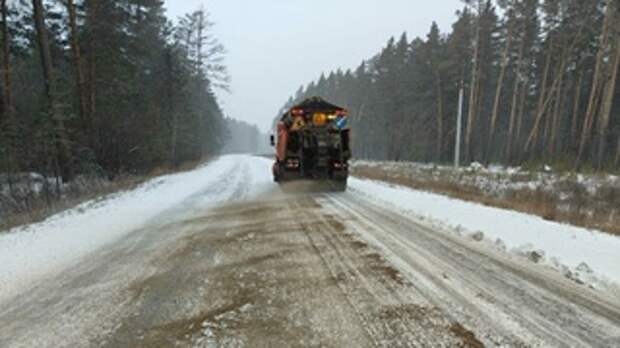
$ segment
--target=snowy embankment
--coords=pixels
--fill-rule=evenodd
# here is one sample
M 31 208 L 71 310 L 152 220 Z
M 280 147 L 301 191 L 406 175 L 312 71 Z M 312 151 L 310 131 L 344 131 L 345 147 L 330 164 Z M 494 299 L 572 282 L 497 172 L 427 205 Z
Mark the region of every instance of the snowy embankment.
M 489 240 L 502 248 L 522 254 L 535 255 L 536 261 L 544 262 L 562 272 L 565 276 L 580 282 L 586 282 L 595 287 L 595 278 L 620 284 L 620 237 L 545 220 L 539 217 L 450 198 L 442 195 L 419 191 L 378 181 L 351 179 L 350 184 L 351 191 L 375 200 L 392 205 L 397 209 L 429 222 L 435 226 L 444 227 L 457 232 L 470 234 L 476 238 Z
M 196 196 L 198 207 L 203 209 L 238 195 L 238 181 L 258 181 L 263 182 L 268 179 L 269 174 L 257 178 L 248 177 L 263 170 L 264 162 L 242 156 L 227 156 L 189 172 L 165 176 L 154 179 L 131 191 L 120 193 L 100 201 L 91 201 L 52 217 L 43 222 L 0 233 L 0 300 L 15 295 L 42 278 L 54 275 L 94 251 L 125 236 L 131 232 L 148 225 L 157 223 L 157 218 L 164 219 L 168 210 L 177 208 L 184 202 Z
M 505 197 L 513 191 L 525 189 L 546 191 L 561 196 L 559 201 L 567 201 L 574 192 L 571 191 L 575 189 L 582 190 L 593 198 L 597 198 L 614 189 L 620 187 L 620 177 L 612 174 L 580 174 L 569 172 L 555 172 L 550 166 L 545 165 L 538 170 L 526 170 L 520 167 L 506 167 L 499 165 L 491 165 L 487 167 L 475 161 L 469 166 L 456 169 L 450 166 L 411 162 L 369 161 L 363 160 L 356 160 L 351 163 L 352 169 L 363 168 L 374 168 L 379 169 L 390 177 L 406 175 L 421 181 L 451 183 L 465 187 L 474 188 L 487 195 L 498 197 Z

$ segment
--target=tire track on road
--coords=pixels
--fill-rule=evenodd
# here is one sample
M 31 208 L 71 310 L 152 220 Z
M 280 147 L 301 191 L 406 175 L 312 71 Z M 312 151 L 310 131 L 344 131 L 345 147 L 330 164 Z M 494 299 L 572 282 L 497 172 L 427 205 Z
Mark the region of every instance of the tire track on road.
M 334 217 L 323 210 L 320 214 L 314 214 L 310 223 L 300 223 L 310 242 L 339 286 L 344 296 L 360 318 L 375 346 L 386 347 L 453 346 L 462 344 L 461 337 L 457 337 L 450 329 L 452 322 L 423 298 L 419 294 L 417 300 L 413 300 L 413 296 L 403 297 L 400 292 L 411 292 L 412 288 L 405 284 L 399 284 L 398 280 L 386 274 L 387 265 L 377 253 L 371 249 L 355 250 L 352 246 L 357 240 L 347 240 L 345 236 L 353 237 L 343 226 L 339 227 Z
M 617 306 L 604 300 L 599 301 L 598 295 L 592 293 L 592 298 L 575 297 L 576 286 L 568 281 L 543 278 L 543 283 L 536 280 L 544 276 L 533 269 L 529 271 L 511 261 L 496 257 L 458 241 L 456 237 L 429 229 L 406 217 L 350 195 L 330 195 L 329 199 L 334 205 L 333 211 L 340 211 L 343 217 L 351 215 L 356 216 L 360 223 L 352 222 L 358 232 L 370 241 L 383 247 L 412 278 L 422 292 L 453 315 L 455 319 L 477 330 L 479 335 L 499 344 L 507 338 L 510 344 L 551 344 L 563 346 L 573 346 L 604 345 L 619 332 L 620 321 L 616 320 L 618 313 Z M 445 273 L 450 274 L 450 280 L 442 279 Z M 457 281 L 461 286 L 454 286 Z

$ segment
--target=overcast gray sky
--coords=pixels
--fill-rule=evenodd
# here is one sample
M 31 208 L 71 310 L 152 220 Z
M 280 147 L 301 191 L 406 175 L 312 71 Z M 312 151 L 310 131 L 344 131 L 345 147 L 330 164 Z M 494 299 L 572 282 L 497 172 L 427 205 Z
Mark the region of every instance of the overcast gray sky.
M 448 30 L 455 19 L 455 12 L 463 6 L 461 0 L 166 0 L 169 16 L 173 18 L 196 9 L 203 3 L 211 15 L 211 19 L 216 22 L 215 33 L 227 49 L 226 63 L 232 78 L 231 93 L 217 92 L 226 115 L 258 125 L 264 132 L 268 129 L 273 118 L 286 100 L 299 86 L 317 78 L 321 73 L 341 68 L 355 68 L 363 60 L 371 57 L 383 47 L 390 36 L 398 36 L 406 30 L 410 38 L 426 35 L 433 20 L 437 21 L 443 33 Z

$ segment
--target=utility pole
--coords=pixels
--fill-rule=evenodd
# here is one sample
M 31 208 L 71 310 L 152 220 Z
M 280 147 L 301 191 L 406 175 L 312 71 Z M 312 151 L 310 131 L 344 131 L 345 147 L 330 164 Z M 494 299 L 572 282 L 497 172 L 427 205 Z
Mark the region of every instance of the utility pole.
M 461 143 L 462 121 L 463 108 L 464 96 L 464 92 L 463 83 L 461 80 L 459 91 L 459 96 L 458 111 L 456 131 L 455 149 L 454 166 L 457 170 L 460 166 L 460 157 Z

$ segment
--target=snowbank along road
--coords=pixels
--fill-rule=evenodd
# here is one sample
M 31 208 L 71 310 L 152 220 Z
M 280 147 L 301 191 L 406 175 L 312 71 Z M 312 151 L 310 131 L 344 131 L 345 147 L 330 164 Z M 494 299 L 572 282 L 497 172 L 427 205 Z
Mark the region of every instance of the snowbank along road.
M 355 347 L 478 347 L 489 346 L 542 347 L 620 347 L 620 300 L 616 293 L 574 282 L 547 266 L 534 263 L 468 238 L 437 229 L 368 195 L 368 186 L 381 191 L 381 184 L 353 179 L 348 193 L 283 194 L 271 181 L 268 160 L 245 156 L 225 157 L 193 172 L 165 178 L 135 191 L 30 228 L 0 236 L 0 250 L 18 261 L 0 260 L 0 347 L 155 347 L 180 346 L 213 347 L 290 347 L 294 346 Z M 89 239 L 92 233 L 108 236 Z M 53 242 L 49 252 L 44 244 Z M 65 240 L 70 249 L 62 249 Z M 126 209 L 135 213 L 133 220 Z

